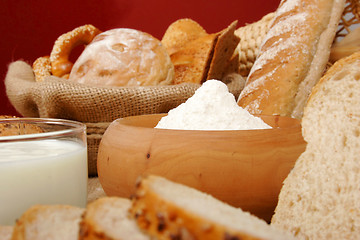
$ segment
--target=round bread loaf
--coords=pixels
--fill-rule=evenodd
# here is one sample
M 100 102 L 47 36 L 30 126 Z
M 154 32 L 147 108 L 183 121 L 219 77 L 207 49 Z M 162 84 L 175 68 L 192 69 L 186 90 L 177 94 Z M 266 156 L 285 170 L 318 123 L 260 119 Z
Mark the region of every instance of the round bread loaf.
M 102 86 L 135 86 L 158 85 L 167 85 L 172 84 L 174 76 L 174 67 L 168 54 L 165 48 L 160 41 L 149 34 L 137 30 L 124 28 L 119 28 L 106 31 L 96 36 L 93 40 L 84 50 L 75 63 L 70 74 L 69 80 L 75 82 L 91 85 Z

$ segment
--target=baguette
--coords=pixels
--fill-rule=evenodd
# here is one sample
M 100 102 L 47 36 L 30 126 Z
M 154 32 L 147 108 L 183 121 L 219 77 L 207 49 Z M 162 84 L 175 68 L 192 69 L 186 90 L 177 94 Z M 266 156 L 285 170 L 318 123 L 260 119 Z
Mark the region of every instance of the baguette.
M 293 238 L 272 227 L 264 221 L 238 208 L 235 208 L 220 201 L 207 194 L 181 184 L 176 183 L 159 176 L 149 176 L 144 178 L 138 183 L 132 206 L 130 209 L 131 214 L 136 218 L 139 226 L 151 235 L 160 239 L 206 239 L 208 240 L 217 239 L 292 239 Z
M 12 233 L 12 240 L 61 240 L 65 239 L 70 240 L 77 240 L 79 233 L 79 225 L 84 209 L 79 207 L 64 205 L 36 205 L 31 207 L 17 220 Z
M 335 37 L 338 24 L 344 8 L 345 0 L 282 0 L 277 10 L 273 21 L 260 49 L 259 54 L 250 72 L 245 86 L 238 99 L 238 104 L 253 114 L 257 114 L 290 116 L 296 118 L 301 118 L 303 113 L 304 106 L 313 86 L 316 84 L 323 74 L 329 58 L 331 46 Z
M 80 229 L 79 240 L 125 240 L 129 239 L 136 240 L 146 240 L 151 239 L 147 235 L 141 232 L 137 226 L 135 221 L 128 216 L 128 211 L 131 205 L 131 201 L 128 199 L 116 197 L 102 197 L 89 204 L 88 205 L 80 223 Z
M 302 120 L 303 134 L 304 138 L 308 144 L 305 151 L 296 162 L 294 167 L 285 180 L 279 196 L 279 201 L 270 224 L 292 233 L 303 239 L 358 239 L 360 235 L 360 194 L 359 190 L 360 182 L 360 99 L 357 95 L 360 91 L 360 51 L 348 57 L 341 59 L 332 66 L 313 89 L 304 111 L 304 116 Z

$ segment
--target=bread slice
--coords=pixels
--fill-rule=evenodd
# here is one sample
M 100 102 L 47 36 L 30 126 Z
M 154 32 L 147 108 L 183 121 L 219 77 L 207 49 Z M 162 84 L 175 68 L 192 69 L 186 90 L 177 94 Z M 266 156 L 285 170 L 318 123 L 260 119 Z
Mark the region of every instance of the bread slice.
M 158 176 L 149 176 L 144 178 L 138 183 L 131 210 L 130 211 L 137 220 L 139 226 L 154 236 L 160 239 L 205 239 L 209 240 L 214 239 L 292 239 L 290 237 L 272 227 L 264 221 L 248 213 L 224 203 L 216 199 L 209 195 L 192 188 L 173 182 Z
M 183 82 L 202 84 L 206 79 L 207 75 L 209 66 L 212 58 L 214 46 L 215 46 L 219 33 L 215 33 L 213 34 L 208 34 L 189 42 L 179 50 L 170 55 L 171 60 L 174 66 L 175 71 L 175 75 L 174 82 L 176 84 L 185 83 Z
M 272 220 L 271 225 L 290 232 L 302 238 L 309 239 L 358 239 L 360 235 L 360 156 L 359 152 L 360 146 L 360 51 L 348 57 L 340 60 L 333 65 L 314 88 L 304 111 L 304 116 L 302 120 L 303 134 L 304 138 L 308 144 L 306 150 L 298 159 L 293 169 L 285 180 L 279 196 L 279 200 Z
M 3 240 L 10 240 L 12 235 L 13 230 L 13 226 L 0 226 L 0 239 Z
M 16 240 L 77 240 L 79 235 L 79 225 L 84 209 L 73 206 L 61 205 L 36 205 L 27 210 L 23 214 L 16 222 L 11 239 Z
M 146 240 L 151 239 L 146 234 L 141 232 L 134 220 L 129 217 L 128 212 L 132 202 L 128 199 L 116 197 L 103 197 L 94 201 L 88 205 L 80 224 L 80 240 L 88 240 L 92 239 L 103 240 L 125 240 L 129 239 L 136 240 Z

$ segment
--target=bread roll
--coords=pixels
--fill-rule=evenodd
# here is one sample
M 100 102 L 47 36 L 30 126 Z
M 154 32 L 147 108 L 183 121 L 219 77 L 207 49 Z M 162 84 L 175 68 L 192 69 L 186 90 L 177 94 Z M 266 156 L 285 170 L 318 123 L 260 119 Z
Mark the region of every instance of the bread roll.
M 360 52 L 335 63 L 313 89 L 304 111 L 302 122 L 304 139 L 308 142 L 305 152 L 300 156 L 292 170 L 285 180 L 279 196 L 279 201 L 271 222 L 272 225 L 295 234 L 302 239 L 358 239 L 360 235 L 360 193 L 359 189 L 360 183 L 360 157 L 359 153 L 360 145 L 360 99 L 358 95 L 360 91 Z
M 339 21 L 344 8 L 345 0 L 282 0 L 277 10 L 272 24 L 266 36 L 260 49 L 260 52 L 248 76 L 245 88 L 241 93 L 238 100 L 238 104 L 253 114 L 258 114 L 291 116 L 297 118 L 301 118 L 303 113 L 303 108 L 310 93 L 312 88 L 321 77 L 328 61 L 330 52 L 330 48 L 334 39 Z
M 130 209 L 131 214 L 137 219 L 138 225 L 153 236 L 159 239 L 205 239 L 209 240 L 226 239 L 278 239 L 293 239 L 290 235 L 283 233 L 272 227 L 264 221 L 238 208 L 235 208 L 220 201 L 207 194 L 181 184 L 173 182 L 161 177 L 152 175 L 142 179 L 138 184 L 132 207 Z
M 76 61 L 70 73 L 69 81 L 90 85 L 101 86 L 135 86 L 158 85 L 167 85 L 172 84 L 174 76 L 174 67 L 166 50 L 159 40 L 149 34 L 133 29 L 120 28 L 107 31 L 97 35 L 89 45 L 85 49 Z

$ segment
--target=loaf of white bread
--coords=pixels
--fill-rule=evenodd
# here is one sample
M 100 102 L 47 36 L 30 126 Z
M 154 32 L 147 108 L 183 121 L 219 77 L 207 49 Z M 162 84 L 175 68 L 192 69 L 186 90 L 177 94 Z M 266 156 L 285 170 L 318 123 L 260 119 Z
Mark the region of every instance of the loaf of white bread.
M 316 84 L 323 74 L 329 58 L 331 46 L 334 40 L 338 24 L 344 10 L 345 0 L 282 0 L 277 10 L 273 21 L 267 34 L 260 48 L 259 53 L 246 81 L 246 84 L 238 99 L 238 104 L 253 114 L 257 114 L 291 116 L 297 118 L 301 118 L 303 113 L 304 106 L 313 86 Z
M 303 135 L 307 143 L 307 148 L 297 161 L 293 169 L 285 180 L 279 196 L 279 200 L 272 220 L 271 225 L 293 233 L 301 239 L 360 239 L 360 119 L 360 51 L 348 57 L 341 59 L 332 66 L 313 89 L 305 109 L 302 121 Z

